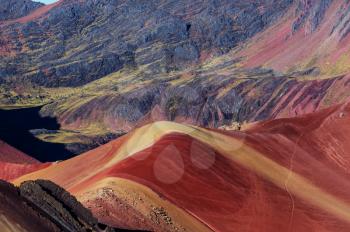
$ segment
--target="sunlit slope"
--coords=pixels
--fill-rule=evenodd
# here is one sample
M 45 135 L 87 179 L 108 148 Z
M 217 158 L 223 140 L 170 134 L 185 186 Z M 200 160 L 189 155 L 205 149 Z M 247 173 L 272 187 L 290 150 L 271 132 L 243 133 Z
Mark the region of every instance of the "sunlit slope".
M 349 2 L 341 0 L 337 1 L 319 0 L 321 1 L 300 1 L 285 14 L 284 18 L 280 20 L 268 29 L 253 38 L 239 54 L 246 58 L 244 63 L 246 67 L 253 67 L 260 66 L 272 68 L 277 71 L 286 72 L 290 72 L 310 69 L 309 76 L 316 76 L 321 77 L 343 75 L 348 75 L 350 71 L 350 66 L 348 54 L 350 49 L 349 40 L 350 39 L 348 22 L 349 18 Z
M 50 164 L 21 164 L 5 162 L 0 161 L 0 179 L 3 180 L 9 181 L 17 178 L 24 175 L 41 169 L 50 166 Z
M 92 209 L 96 216 L 109 224 L 122 225 L 127 228 L 140 228 L 143 221 L 146 229 L 153 229 L 174 231 L 186 228 L 191 231 L 201 230 L 230 231 L 348 231 L 350 227 L 350 199 L 349 166 L 350 158 L 348 153 L 350 129 L 346 127 L 350 122 L 350 109 L 348 105 L 342 105 L 299 118 L 285 119 L 258 124 L 245 132 L 225 132 L 167 122 L 158 122 L 142 127 L 115 141 L 83 155 L 22 177 L 14 182 L 18 184 L 25 180 L 43 178 L 51 180 L 66 188 Z M 107 207 L 110 213 L 105 212 L 102 207 Z

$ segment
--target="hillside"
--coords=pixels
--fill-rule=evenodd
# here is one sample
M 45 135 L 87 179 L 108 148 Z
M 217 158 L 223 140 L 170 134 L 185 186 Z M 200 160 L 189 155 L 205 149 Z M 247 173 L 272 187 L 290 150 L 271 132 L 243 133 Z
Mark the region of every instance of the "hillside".
M 47 167 L 50 165 L 49 163 L 45 164 L 41 163 L 35 159 L 29 156 L 0 140 L 0 180 L 6 180 L 8 181 L 14 179 L 31 172 L 38 170 L 38 169 Z
M 348 231 L 350 227 L 349 203 L 350 198 L 349 191 L 349 132 L 350 108 L 348 103 L 296 118 L 271 120 L 252 125 L 245 131 L 240 132 L 215 130 L 166 122 L 159 122 L 142 127 L 110 143 L 82 155 L 26 175 L 14 181 L 17 185 L 26 180 L 41 178 L 51 180 L 67 189 L 89 208 L 97 218 L 110 225 L 128 228 L 161 231 L 270 231 L 344 231 Z
M 296 72 L 302 70 L 310 70 L 309 76 L 331 77 L 340 76 L 348 76 L 350 65 L 348 61 L 349 43 L 349 27 L 348 22 L 350 5 L 348 1 L 342 1 L 322 0 L 320 1 L 300 1 L 295 12 L 291 11 L 284 16 L 278 23 L 251 40 L 238 56 L 242 55 L 246 58 L 245 67 L 251 67 L 262 66 L 271 68 L 283 72 Z
M 1 0 L 0 3 L 0 21 L 11 20 L 23 17 L 31 13 L 37 9 L 43 6 L 44 5 L 38 2 L 34 2 L 29 0 Z
M 110 133 L 128 132 L 134 127 L 160 120 L 168 120 L 215 128 L 227 125 L 300 115 L 316 111 L 345 101 L 349 96 L 349 66 L 346 62 L 347 44 L 346 22 L 348 13 L 346 1 L 321 0 L 317 1 L 274 1 L 270 0 L 241 2 L 223 1 L 162 1 L 159 5 L 150 0 L 141 2 L 104 0 L 94 1 L 65 0 L 41 8 L 25 17 L 1 24 L 1 73 L 0 104 L 6 106 L 40 105 L 50 103 L 41 110 L 42 115 L 57 118 L 62 130 L 75 131 L 94 137 L 100 137 Z M 79 137 L 62 132 L 54 136 L 50 141 L 78 141 Z
M 281 1 L 271 0 L 242 2 L 202 0 L 191 1 L 153 0 L 144 1 L 88 0 L 81 1 L 75 0 L 62 0 L 57 3 L 42 7 L 28 15 L 13 21 L 0 23 L 1 79 L 23 78 L 44 86 L 60 87 L 65 86 L 79 86 L 124 68 L 147 66 L 147 70 L 152 73 L 165 73 L 185 67 L 199 62 L 212 54 L 220 54 L 228 51 L 239 43 L 260 31 L 281 15 L 291 2 L 286 0 Z
M 21 164 L 25 163 L 32 164 L 38 163 L 40 162 L 31 157 L 18 150 L 4 142 L 0 140 L 0 162 L 8 162 Z
M 6 231 L 102 231 L 213 232 L 247 231 L 252 232 L 350 232 L 350 226 L 350 27 L 350 0 L 344 0 L 62 0 L 46 5 L 27 0 L 0 0 L 0 180 L 0 215 L 0 227 Z

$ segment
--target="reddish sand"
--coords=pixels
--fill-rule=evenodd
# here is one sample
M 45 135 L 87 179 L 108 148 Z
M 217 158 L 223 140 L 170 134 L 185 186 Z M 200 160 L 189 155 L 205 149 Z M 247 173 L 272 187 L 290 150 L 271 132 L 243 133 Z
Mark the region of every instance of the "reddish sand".
M 13 180 L 19 177 L 24 175 L 47 167 L 51 165 L 49 164 L 20 164 L 12 163 L 0 162 L 0 179 L 4 180 L 9 181 Z
M 99 216 L 100 205 L 106 205 L 113 210 L 123 207 L 132 207 L 125 212 L 140 212 L 139 218 L 149 215 L 146 205 L 156 205 L 164 199 L 171 204 L 165 206 L 164 210 L 173 216 L 171 220 L 185 227 L 190 222 L 201 222 L 208 230 L 221 231 L 277 232 L 281 231 L 310 232 L 350 232 L 350 140 L 350 104 L 344 104 L 297 118 L 272 120 L 254 125 L 244 132 L 231 132 L 193 127 L 172 123 L 158 123 L 138 129 L 115 141 L 83 155 L 22 177 L 13 182 L 17 184 L 28 179 L 45 178 L 55 181 L 82 199 Z M 100 217 L 105 221 L 119 223 L 123 221 L 120 215 L 106 213 Z M 151 191 L 156 194 L 149 198 L 135 197 L 130 200 L 127 196 L 138 191 L 144 193 Z M 128 228 L 140 228 L 140 221 L 134 225 L 128 214 L 124 220 L 131 223 Z M 102 194 L 94 189 L 103 189 L 113 197 L 105 199 Z M 131 181 L 119 184 L 117 180 L 112 189 L 113 178 Z M 147 224 L 146 228 L 153 228 L 152 220 L 144 219 Z M 113 195 L 113 189 L 126 191 Z M 137 183 L 149 189 L 144 189 L 130 183 Z M 115 206 L 111 205 L 110 201 L 114 198 Z
M 0 162 L 5 162 L 21 164 L 36 164 L 40 163 L 40 162 L 31 157 L 16 149 L 4 142 L 0 140 Z
M 286 189 L 281 189 L 242 167 L 216 153 L 214 166 L 204 170 L 198 167 L 205 167 L 212 153 L 211 148 L 197 142 L 187 136 L 172 134 L 164 137 L 151 148 L 137 154 L 134 158 L 138 156 L 148 156 L 145 160 L 136 161 L 132 158 L 126 160 L 101 175 L 106 176 L 114 176 L 129 179 L 148 186 L 176 205 L 189 212 L 215 231 L 332 231 L 346 231 L 350 230 L 350 224 L 339 220 L 334 216 L 300 199 L 290 195 Z M 265 151 L 275 145 L 274 152 L 266 152 L 267 156 L 279 161 L 287 167 L 293 165 L 293 171 L 301 174 L 323 189 L 349 202 L 350 198 L 349 189 L 350 191 L 349 175 L 331 162 L 319 162 L 317 155 L 313 156 L 298 149 L 297 154 L 293 154 L 294 144 L 285 143 L 287 149 L 281 150 L 282 144 L 268 137 L 262 140 L 264 147 L 255 146 Z M 197 163 L 191 161 L 190 152 L 191 148 L 197 150 L 193 155 L 198 157 Z M 177 148 L 180 156 L 176 158 L 176 150 L 168 149 L 169 144 Z M 177 182 L 170 184 L 166 181 L 179 178 Z M 297 156 L 291 164 L 289 162 L 293 155 Z M 184 174 L 180 169 L 184 165 Z M 316 150 L 310 154 L 315 154 Z
M 0 179 L 7 180 L 7 181 L 12 180 L 24 175 L 41 169 L 49 166 L 51 164 L 42 164 L 38 161 L 31 157 L 16 149 L 2 141 L 0 141 Z

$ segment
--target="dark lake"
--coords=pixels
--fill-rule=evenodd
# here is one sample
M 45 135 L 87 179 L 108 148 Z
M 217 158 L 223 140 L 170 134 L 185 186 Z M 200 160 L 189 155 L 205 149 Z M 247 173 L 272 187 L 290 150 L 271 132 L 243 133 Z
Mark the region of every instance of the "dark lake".
M 58 130 L 60 127 L 55 118 L 45 117 L 41 117 L 39 113 L 41 107 L 34 107 L 32 108 L 25 108 L 9 110 L 0 110 L 0 139 L 4 141 L 19 150 L 35 158 L 40 161 L 45 162 L 63 160 L 70 158 L 75 155 L 72 152 L 66 149 L 66 145 L 46 142 L 40 140 L 30 133 L 30 130 L 35 129 L 39 129 Z

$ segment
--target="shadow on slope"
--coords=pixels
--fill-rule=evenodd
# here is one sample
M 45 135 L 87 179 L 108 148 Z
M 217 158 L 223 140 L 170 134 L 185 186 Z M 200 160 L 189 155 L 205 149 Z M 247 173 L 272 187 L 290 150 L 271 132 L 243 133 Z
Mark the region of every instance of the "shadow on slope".
M 0 139 L 12 146 L 40 161 L 44 162 L 62 160 L 70 158 L 74 156 L 72 152 L 66 149 L 65 145 L 61 144 L 44 142 L 36 138 L 30 131 L 33 129 L 40 129 L 42 128 L 50 130 L 58 130 L 60 126 L 55 118 L 41 117 L 39 113 L 41 107 L 35 107 L 31 108 L 27 108 L 8 110 L 0 110 Z

